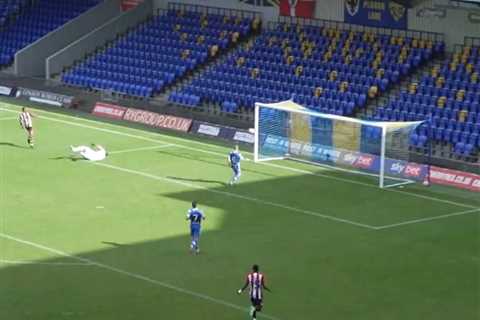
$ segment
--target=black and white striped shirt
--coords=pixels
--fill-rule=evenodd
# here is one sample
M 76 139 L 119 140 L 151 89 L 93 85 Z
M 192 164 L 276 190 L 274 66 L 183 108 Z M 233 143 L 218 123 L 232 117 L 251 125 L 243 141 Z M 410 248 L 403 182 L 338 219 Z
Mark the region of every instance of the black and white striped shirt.
M 19 121 L 21 126 L 25 129 L 32 128 L 33 123 L 32 122 L 32 118 L 29 112 L 22 112 L 19 117 Z
M 258 300 L 262 300 L 263 298 L 263 291 L 265 278 L 263 274 L 258 272 L 252 272 L 247 275 L 247 281 L 249 285 L 250 289 L 250 298 L 253 299 Z

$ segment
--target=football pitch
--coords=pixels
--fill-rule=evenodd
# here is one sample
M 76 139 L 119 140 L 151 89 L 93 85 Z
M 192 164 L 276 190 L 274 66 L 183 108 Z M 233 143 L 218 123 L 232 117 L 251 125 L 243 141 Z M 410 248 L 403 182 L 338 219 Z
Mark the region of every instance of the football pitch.
M 160 319 L 234 320 L 248 319 L 248 296 L 236 294 L 252 264 L 258 263 L 273 292 L 265 297 L 264 313 L 258 319 L 285 320 L 327 319 L 331 320 L 480 319 L 480 198 L 477 194 L 434 186 L 409 185 L 402 188 L 380 190 L 376 179 L 288 161 L 261 163 L 243 161 L 241 182 L 233 187 L 226 184 L 232 174 L 226 162 L 231 145 L 195 138 L 155 132 L 35 109 L 36 148 L 29 149 L 16 118 L 21 107 L 0 103 L 0 319 L 84 319 L 93 320 Z M 189 253 L 189 230 L 185 215 L 193 199 L 206 214 L 200 244 L 202 252 L 196 256 Z M 104 145 L 110 153 L 106 160 L 94 163 L 73 158 L 68 146 L 93 143 Z M 244 150 L 243 155 L 251 159 L 251 150 Z

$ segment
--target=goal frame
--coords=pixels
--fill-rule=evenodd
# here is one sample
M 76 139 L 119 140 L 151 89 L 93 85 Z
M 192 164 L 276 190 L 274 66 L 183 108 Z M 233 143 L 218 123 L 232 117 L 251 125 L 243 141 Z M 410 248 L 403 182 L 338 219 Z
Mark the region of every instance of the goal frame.
M 416 181 L 399 177 L 390 177 L 385 175 L 386 146 L 387 130 L 388 126 L 392 124 L 392 122 L 385 122 L 369 121 L 329 114 L 319 113 L 321 112 L 311 111 L 302 107 L 298 109 L 294 109 L 282 106 L 278 104 L 289 102 L 294 103 L 290 100 L 277 103 L 264 103 L 256 102 L 254 112 L 254 162 L 262 162 L 287 159 L 290 160 L 302 162 L 318 166 L 351 173 L 375 177 L 379 179 L 378 187 L 383 188 L 388 188 L 415 183 Z M 301 114 L 309 116 L 317 116 L 326 119 L 337 120 L 380 128 L 381 132 L 380 153 L 379 157 L 380 163 L 378 174 L 346 169 L 312 161 L 290 157 L 288 154 L 278 157 L 272 157 L 260 159 L 259 155 L 260 151 L 260 108 L 268 108 L 293 113 Z M 398 181 L 397 183 L 385 185 L 385 177 Z M 418 121 L 414 122 L 404 122 L 405 125 L 414 124 L 419 124 L 423 121 Z

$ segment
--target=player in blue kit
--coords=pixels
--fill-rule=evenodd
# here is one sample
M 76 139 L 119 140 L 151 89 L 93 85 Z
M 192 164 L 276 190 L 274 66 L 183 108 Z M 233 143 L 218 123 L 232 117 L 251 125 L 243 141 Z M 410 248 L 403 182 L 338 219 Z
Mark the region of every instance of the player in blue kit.
M 233 171 L 233 175 L 229 183 L 231 185 L 238 182 L 240 178 L 241 174 L 241 169 L 240 164 L 241 160 L 244 160 L 244 157 L 240 154 L 238 145 L 236 145 L 234 150 L 229 153 L 228 158 L 228 162 Z
M 202 211 L 197 208 L 197 202 L 193 200 L 192 204 L 192 208 L 188 210 L 187 216 L 186 220 L 190 221 L 191 243 L 190 247 L 191 251 L 197 254 L 200 252 L 199 245 L 199 241 L 201 229 L 201 224 L 204 219 L 205 221 L 205 216 Z

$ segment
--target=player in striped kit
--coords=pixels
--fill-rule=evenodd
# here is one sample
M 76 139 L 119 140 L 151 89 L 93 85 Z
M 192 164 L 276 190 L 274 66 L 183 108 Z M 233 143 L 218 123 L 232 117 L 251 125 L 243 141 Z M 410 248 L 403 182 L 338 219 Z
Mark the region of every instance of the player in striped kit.
M 265 278 L 264 274 L 259 272 L 259 265 L 252 265 L 252 271 L 247 276 L 246 281 L 243 287 L 236 292 L 240 294 L 248 287 L 250 288 L 249 293 L 250 298 L 252 305 L 250 311 L 250 315 L 252 318 L 252 320 L 256 320 L 257 312 L 261 312 L 263 305 L 263 290 L 272 291 L 266 287 L 265 282 Z
M 21 112 L 19 116 L 19 121 L 20 125 L 27 133 L 27 142 L 29 146 L 33 148 L 34 147 L 33 136 L 34 138 L 34 133 L 32 117 L 35 117 L 31 113 L 27 111 L 25 107 L 23 107 Z

